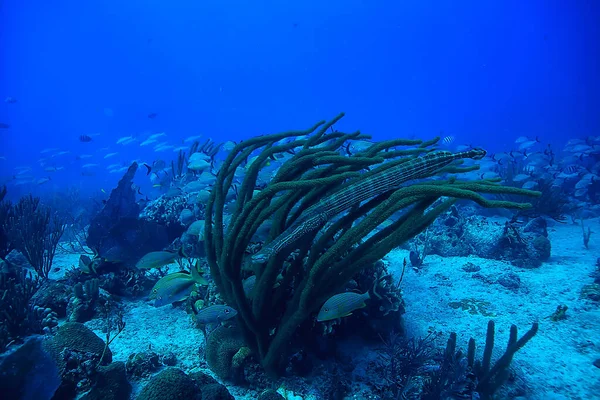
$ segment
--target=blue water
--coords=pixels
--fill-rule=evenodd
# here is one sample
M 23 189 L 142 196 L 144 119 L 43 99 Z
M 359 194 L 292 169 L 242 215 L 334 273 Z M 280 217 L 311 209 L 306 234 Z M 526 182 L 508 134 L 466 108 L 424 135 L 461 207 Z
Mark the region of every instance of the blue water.
M 600 282 L 600 260 L 597 253 L 600 207 L 600 1 L 479 1 L 331 0 L 327 1 L 153 0 L 6 0 L 0 3 L 0 385 L 11 399 L 49 398 L 59 385 L 60 399 L 103 388 L 97 373 L 122 377 L 120 399 L 138 393 L 155 370 L 139 372 L 113 362 L 114 371 L 98 369 L 113 356 L 105 350 L 105 334 L 117 362 L 147 356 L 191 373 L 190 365 L 219 374 L 209 354 L 229 354 L 219 346 L 239 340 L 200 330 L 189 321 L 235 321 L 262 338 L 248 345 L 255 350 L 247 374 L 259 377 L 227 385 L 237 399 L 255 399 L 259 389 L 296 382 L 302 394 L 337 386 L 337 367 L 355 386 L 344 393 L 356 399 L 395 392 L 401 387 L 385 377 L 393 374 L 410 391 L 409 379 L 457 373 L 448 383 L 473 383 L 473 375 L 460 373 L 460 355 L 449 370 L 446 360 L 426 354 L 403 375 L 383 362 L 372 341 L 350 338 L 358 332 L 395 352 L 392 333 L 400 326 L 402 341 L 437 331 L 445 343 L 451 330 L 458 332 L 458 347 L 464 349 L 468 335 L 476 336 L 481 354 L 489 318 L 498 322 L 497 353 L 517 324 L 520 338 L 530 328 L 541 331 L 518 357 L 517 378 L 502 398 L 546 398 L 553 391 L 566 398 L 594 399 L 597 385 Z M 467 193 L 462 180 L 496 179 L 502 185 L 541 191 L 540 200 L 502 193 L 498 200 L 535 203 L 529 212 L 485 211 L 458 202 L 416 240 L 379 242 L 390 230 L 407 207 L 374 223 L 381 234 L 359 243 L 353 235 L 362 235 L 357 224 L 320 236 L 336 216 L 369 199 L 358 196 L 335 207 L 340 198 L 316 190 L 300 199 L 308 208 L 294 208 L 295 197 L 276 218 L 291 214 L 284 226 L 264 222 L 253 235 L 248 225 L 265 204 L 237 194 L 262 191 L 299 148 L 277 152 L 265 162 L 259 174 L 241 182 L 257 151 L 241 156 L 224 190 L 215 176 L 227 152 L 197 152 L 178 175 L 168 167 L 195 142 L 240 142 L 262 134 L 305 129 L 344 112 L 346 116 L 330 129 L 349 133 L 359 130 L 377 140 L 443 138 L 436 146 L 452 152 L 481 147 L 456 158 L 482 169 L 460 172 L 453 196 Z M 388 243 L 398 246 L 385 262 L 366 267 L 337 289 L 338 267 Z M 283 380 L 264 381 L 256 350 L 281 334 Z M 285 329 L 277 325 L 299 306 L 313 309 Z M 257 273 L 269 257 L 279 257 L 266 268 L 283 261 L 280 275 Z M 87 349 L 63 348 L 62 340 L 75 331 Z M 423 177 L 408 163 L 399 187 Z M 254 304 L 265 293 L 281 300 L 268 309 Z M 395 206 L 385 193 L 357 190 L 377 197 L 381 208 Z M 454 166 L 445 152 L 431 176 Z M 407 198 L 426 208 L 429 198 L 407 191 Z M 225 318 L 212 307 L 231 300 Z M 116 184 L 135 161 L 138 173 Z M 43 208 L 27 199 L 13 205 L 29 193 L 42 199 Z M 308 254 L 297 249 L 308 236 L 313 243 Z M 316 321 L 316 310 L 340 312 Z M 351 310 L 333 309 L 345 301 L 356 303 Z M 94 367 L 86 372 L 66 373 L 67 368 Z M 338 157 L 322 157 L 318 162 L 341 163 Z M 346 157 L 356 151 L 342 146 L 337 151 Z M 177 274 L 178 267 L 203 274 Z M 475 183 L 473 191 L 495 191 Z M 52 215 L 56 217 L 47 228 L 42 221 Z M 51 283 L 40 288 L 36 276 Z M 44 341 L 25 339 L 43 333 Z M 316 264 L 325 270 L 311 273 Z
M 57 148 L 71 153 L 53 160 L 51 164 L 65 169 L 51 175 L 54 191 L 73 183 L 89 189 L 114 185 L 118 176 L 101 173 L 91 178 L 79 175 L 81 163 L 129 163 L 134 159 L 153 160 L 152 148 L 139 148 L 139 142 L 124 147 L 114 144 L 118 138 L 164 132 L 175 145 L 185 137 L 199 134 L 219 140 L 238 140 L 262 133 L 304 128 L 344 111 L 347 115 L 335 128 L 347 131 L 360 130 L 376 138 L 454 136 L 457 144 L 477 145 L 494 152 L 511 150 L 517 137 L 525 135 L 561 147 L 567 139 L 595 134 L 600 131 L 600 36 L 599 27 L 600 3 L 592 1 L 417 2 L 338 0 L 324 2 L 238 1 L 58 1 L 6 1 L 0 7 L 0 98 L 14 97 L 17 103 L 0 103 L 0 121 L 11 126 L 0 131 L 0 178 L 9 183 L 16 166 L 33 166 L 36 179 L 49 175 L 37 164 L 42 149 Z M 105 161 L 96 151 L 107 146 L 119 156 Z M 99 134 L 92 143 L 79 143 L 81 134 Z M 14 187 L 9 193 L 16 196 L 38 188 Z M 76 160 L 78 154 L 94 154 L 92 159 Z M 167 159 L 176 157 L 169 152 L 159 155 Z

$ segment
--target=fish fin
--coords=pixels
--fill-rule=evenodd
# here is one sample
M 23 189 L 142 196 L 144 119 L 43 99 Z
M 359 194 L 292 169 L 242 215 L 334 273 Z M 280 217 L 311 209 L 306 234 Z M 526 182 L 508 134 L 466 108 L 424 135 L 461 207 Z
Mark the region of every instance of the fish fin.
M 208 285 L 209 283 L 205 278 L 201 276 L 200 272 L 198 270 L 198 263 L 197 261 L 196 265 L 191 265 L 190 267 L 191 271 L 191 275 L 194 281 L 199 284 L 202 285 Z
M 178 253 L 179 257 L 184 258 L 189 258 L 185 252 L 183 246 L 181 246 L 178 251 Z
M 151 173 L 152 167 L 149 165 L 145 163 L 143 165 L 147 168 L 147 172 L 146 175 L 149 175 Z

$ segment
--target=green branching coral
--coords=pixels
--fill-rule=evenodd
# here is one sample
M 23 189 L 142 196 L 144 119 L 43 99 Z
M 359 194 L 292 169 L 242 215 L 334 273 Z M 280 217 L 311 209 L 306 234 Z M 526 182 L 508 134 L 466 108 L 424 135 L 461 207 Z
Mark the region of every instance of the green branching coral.
M 460 165 L 463 159 L 481 159 L 486 151 L 477 149 L 456 153 L 434 150 L 439 137 L 427 142 L 397 139 L 380 142 L 349 156 L 341 156 L 343 147 L 350 142 L 370 138 L 360 133 L 326 132 L 344 116 L 340 115 L 328 122 L 321 121 L 305 131 L 294 131 L 256 137 L 236 145 L 220 168 L 206 211 L 205 238 L 206 252 L 212 275 L 224 299 L 239 312 L 238 318 L 247 340 L 265 369 L 276 374 L 286 358 L 285 350 L 298 327 L 331 296 L 336 293 L 360 270 L 385 256 L 388 252 L 421 232 L 458 199 L 469 199 L 485 207 L 525 209 L 530 205 L 506 201 L 489 200 L 481 194 L 515 194 L 537 196 L 538 192 L 502 186 L 493 180 L 459 181 L 453 176 L 443 179 L 407 184 L 411 180 L 472 171 L 478 166 L 465 167 Z M 226 197 L 236 178 L 236 172 L 253 154 L 259 153 L 247 167 L 242 184 L 238 188 L 233 214 L 224 228 Z M 260 171 L 270 160 L 292 152 L 268 184 L 260 192 L 255 191 Z M 271 222 L 270 234 L 263 248 L 251 258 L 245 255 L 254 235 L 262 224 Z M 246 269 L 256 273 L 256 282 L 252 296 L 246 296 L 242 283 Z M 390 217 L 400 214 L 398 219 L 373 235 L 374 230 Z M 412 148 L 398 150 L 405 145 Z

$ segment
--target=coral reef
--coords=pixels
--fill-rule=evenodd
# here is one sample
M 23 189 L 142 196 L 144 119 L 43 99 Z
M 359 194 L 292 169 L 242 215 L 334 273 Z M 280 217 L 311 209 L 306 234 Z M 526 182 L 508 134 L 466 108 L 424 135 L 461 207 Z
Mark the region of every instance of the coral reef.
M 150 351 L 146 351 L 144 352 L 134 353 L 130 354 L 126 363 L 126 369 L 128 374 L 136 378 L 141 378 L 149 376 L 160 368 L 161 364 L 160 363 L 159 356 L 157 353 Z
M 459 395 L 463 398 L 479 398 L 483 400 L 492 399 L 497 391 L 507 380 L 509 376 L 509 368 L 515 354 L 535 336 L 538 330 L 538 322 L 534 323 L 531 328 L 519 339 L 516 325 L 511 325 L 508 345 L 503 355 L 492 364 L 492 358 L 494 349 L 495 327 L 495 322 L 491 319 L 488 323 L 485 346 L 482 360 L 475 360 L 476 344 L 473 338 L 469 339 L 467 354 L 457 351 L 457 337 L 455 333 L 450 334 L 441 364 L 430 377 L 425 385 L 423 399 L 436 400 L 442 398 L 454 398 Z
M 82 393 L 92 388 L 95 375 L 99 366 L 109 364 L 112 360 L 112 352 L 106 347 L 105 342 L 89 329 L 79 322 L 65 322 L 53 337 L 44 342 L 44 348 L 56 362 L 61 380 L 61 384 L 57 391 L 57 398 L 72 398 L 77 392 Z
M 541 266 L 543 262 L 548 260 L 551 254 L 551 244 L 547 236 L 546 221 L 542 217 L 531 220 L 527 225 L 523 226 L 514 218 L 507 221 L 502 225 L 493 223 L 484 217 L 474 216 L 463 218 L 456 209 L 441 216 L 431 229 L 436 233 L 430 235 L 428 248 L 430 253 L 445 257 L 474 255 L 480 257 L 507 261 L 514 265 L 525 268 L 535 268 Z
M 3 258 L 14 248 L 22 253 L 41 278 L 48 279 L 56 248 L 65 228 L 63 222 L 56 215 L 52 216 L 50 209 L 39 204 L 41 200 L 30 195 L 21 198 L 15 205 L 3 205 L 0 218 L 4 219 L 2 233 L 4 243 L 2 253 L 6 253 Z
M 99 296 L 99 290 L 98 279 L 91 279 L 82 284 L 83 283 L 77 283 L 73 288 L 73 292 L 74 296 L 71 299 L 67 308 L 67 320 L 73 322 L 79 322 L 81 323 L 89 321 L 94 315 L 96 306 Z
M 393 140 L 377 143 L 348 157 L 339 155 L 345 143 L 367 138 L 359 133 L 349 134 L 338 132 L 327 133 L 330 127 L 342 118 L 342 114 L 327 123 L 320 122 L 308 130 L 255 137 L 235 146 L 221 167 L 207 205 L 205 229 L 206 252 L 212 275 L 225 301 L 239 312 L 238 319 L 245 336 L 260 362 L 270 373 L 277 374 L 286 366 L 290 342 L 298 328 L 329 298 L 340 291 L 357 272 L 381 258 L 391 250 L 420 233 L 460 198 L 472 200 L 485 207 L 525 209 L 530 205 L 488 200 L 479 193 L 507 193 L 536 196 L 538 192 L 501 186 L 493 181 L 460 181 L 455 178 L 401 185 L 412 179 L 420 179 L 447 173 L 460 173 L 474 170 L 478 168 L 457 166 L 464 158 L 480 159 L 486 154 L 482 149 L 456 153 L 434 151 L 432 147 L 439 139 L 426 142 L 415 140 Z M 239 166 L 254 152 L 262 150 L 247 169 L 242 183 L 238 189 L 232 218 L 224 229 L 226 198 Z M 258 175 L 269 159 L 285 154 L 295 148 L 301 148 L 284 162 L 277 173 L 262 190 L 256 191 Z M 260 226 L 270 220 L 271 228 L 265 245 L 250 259 L 244 255 Z M 250 299 L 244 294 L 242 266 L 256 274 L 256 284 Z M 379 232 L 365 239 L 375 228 L 394 214 L 405 210 L 404 214 Z M 279 274 L 284 278 L 273 291 Z M 417 147 L 404 150 L 396 149 L 407 145 Z M 345 211 L 350 212 L 336 220 L 337 215 Z
M 164 195 L 153 201 L 149 202 L 141 213 L 140 218 L 167 226 L 174 225 L 182 225 L 180 222 L 180 217 L 183 211 L 189 208 L 190 195 L 182 193 L 174 196 Z
M 182 233 L 184 229 L 178 225 L 168 227 L 154 221 L 150 221 L 139 217 L 140 208 L 136 201 L 136 192 L 132 187 L 132 180 L 138 167 L 138 163 L 133 163 L 129 168 L 110 195 L 104 207 L 97 216 L 92 219 L 86 240 L 87 245 L 100 257 L 110 261 L 118 261 L 129 266 L 134 265 L 144 254 L 163 249 Z
M 124 362 L 114 362 L 106 366 L 99 366 L 94 377 L 94 384 L 91 390 L 80 397 L 80 400 L 129 400 L 132 389 L 131 385 L 128 381 Z
M 51 281 L 45 281 L 32 297 L 31 302 L 40 307 L 52 309 L 56 313 L 59 318 L 64 318 L 67 314 L 67 308 L 69 301 L 69 297 L 71 289 L 68 286 L 61 282 Z
M 176 368 L 168 368 L 153 377 L 143 388 L 136 399 L 139 400 L 171 400 L 186 399 L 191 400 L 196 399 L 200 400 L 199 392 L 196 384 L 194 380 L 182 371 Z
M 212 331 L 207 337 L 205 353 L 205 357 L 208 364 L 211 369 L 219 378 L 224 379 L 235 377 L 238 382 L 240 381 L 239 371 L 243 366 L 243 359 L 237 353 L 244 348 L 245 344 L 241 331 L 235 327 L 230 327 L 220 326 Z M 237 357 L 236 369 L 233 368 L 233 360 Z
M 14 274 L 0 273 L 0 354 L 10 345 L 18 342 L 28 335 L 43 332 L 45 318 L 51 313 L 51 309 L 47 312 L 43 309 L 34 307 L 31 300 L 40 287 L 40 279 L 32 277 L 31 273 L 27 273 L 23 268 Z

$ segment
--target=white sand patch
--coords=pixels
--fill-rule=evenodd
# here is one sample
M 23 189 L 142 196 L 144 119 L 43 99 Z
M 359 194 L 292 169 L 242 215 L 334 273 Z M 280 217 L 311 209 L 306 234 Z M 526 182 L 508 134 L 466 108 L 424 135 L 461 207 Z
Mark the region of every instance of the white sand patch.
M 515 357 L 513 365 L 528 384 L 537 399 L 596 399 L 600 390 L 600 370 L 591 364 L 600 356 L 600 309 L 586 301 L 579 299 L 581 287 L 594 281 L 588 275 L 594 270 L 600 247 L 594 244 L 593 233 L 589 251 L 583 246 L 581 226 L 565 224 L 548 229 L 552 247 L 552 259 L 537 269 L 521 269 L 504 262 L 473 257 L 450 257 L 428 256 L 420 272 L 407 269 L 403 284 L 406 311 L 405 318 L 409 335 L 423 336 L 430 330 L 457 333 L 459 345 L 464 349 L 470 337 L 476 338 L 479 353 L 483 350 L 488 319 L 493 318 L 496 324 L 496 352 L 501 354 L 506 346 L 510 324 L 518 325 L 520 337 L 537 320 L 540 324 L 539 332 Z M 481 267 L 479 274 L 495 279 L 502 274 L 513 271 L 521 279 L 521 287 L 515 292 L 496 284 L 488 284 L 461 269 L 468 261 Z M 496 317 L 488 317 L 449 307 L 449 303 L 464 299 L 489 302 L 488 310 Z M 387 256 L 393 274 L 399 276 L 404 258 L 408 259 L 408 251 L 396 250 Z M 545 318 L 554 312 L 559 304 L 569 306 L 566 321 L 553 322 Z M 595 232 L 600 232 L 600 225 L 598 219 L 585 222 Z

